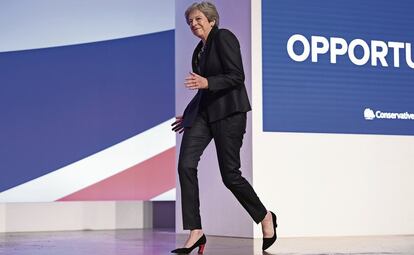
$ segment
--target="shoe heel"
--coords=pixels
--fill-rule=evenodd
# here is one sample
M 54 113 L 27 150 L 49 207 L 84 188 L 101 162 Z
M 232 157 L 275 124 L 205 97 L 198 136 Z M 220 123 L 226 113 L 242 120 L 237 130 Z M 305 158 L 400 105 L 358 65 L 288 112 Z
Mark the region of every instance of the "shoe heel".
M 205 246 L 205 244 L 203 244 L 199 246 L 198 254 L 203 254 Z

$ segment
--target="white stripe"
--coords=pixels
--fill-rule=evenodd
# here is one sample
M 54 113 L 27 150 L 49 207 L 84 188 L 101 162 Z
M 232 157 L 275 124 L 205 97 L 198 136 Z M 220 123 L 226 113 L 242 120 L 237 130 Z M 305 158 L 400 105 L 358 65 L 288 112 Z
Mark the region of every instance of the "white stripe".
M 122 142 L 88 157 L 33 180 L 0 193 L 0 202 L 48 202 L 57 200 L 116 174 L 150 158 L 162 152 L 175 146 L 175 134 L 171 129 L 170 124 L 176 119 L 171 119 L 135 136 Z
M 157 196 L 149 200 L 152 201 L 175 201 L 176 199 L 176 188 L 174 188 Z
M 170 30 L 175 29 L 175 1 L 169 0 L 95 0 L 63 0 L 59 1 L 53 0 L 0 0 L 0 52 L 34 49 L 70 45 L 109 40 Z

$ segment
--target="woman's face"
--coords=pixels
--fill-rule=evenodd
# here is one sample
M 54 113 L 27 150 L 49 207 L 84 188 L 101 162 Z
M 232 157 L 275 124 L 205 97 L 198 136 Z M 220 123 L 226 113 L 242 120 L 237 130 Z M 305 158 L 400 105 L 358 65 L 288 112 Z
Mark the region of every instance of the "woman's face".
M 204 14 L 204 13 L 198 10 L 194 10 L 189 14 L 188 19 L 188 23 L 193 34 L 198 37 L 205 42 L 207 39 L 208 35 L 210 32 L 215 23 L 215 21 L 209 22 L 207 18 Z

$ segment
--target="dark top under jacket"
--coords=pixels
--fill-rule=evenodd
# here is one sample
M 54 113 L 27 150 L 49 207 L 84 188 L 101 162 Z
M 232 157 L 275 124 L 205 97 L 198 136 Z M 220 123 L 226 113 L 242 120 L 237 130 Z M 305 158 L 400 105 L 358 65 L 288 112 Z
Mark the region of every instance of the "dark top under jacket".
M 192 59 L 192 68 L 194 72 L 208 79 L 208 89 L 199 89 L 197 93 L 187 106 L 183 115 L 183 127 L 191 127 L 194 120 L 201 110 L 206 110 L 210 123 L 224 118 L 236 112 L 249 112 L 251 108 L 244 82 L 245 79 L 239 43 L 235 35 L 227 29 L 219 29 L 215 25 L 210 32 L 203 51 L 199 60 L 198 56 L 203 46 L 202 40 L 197 46 L 194 51 Z

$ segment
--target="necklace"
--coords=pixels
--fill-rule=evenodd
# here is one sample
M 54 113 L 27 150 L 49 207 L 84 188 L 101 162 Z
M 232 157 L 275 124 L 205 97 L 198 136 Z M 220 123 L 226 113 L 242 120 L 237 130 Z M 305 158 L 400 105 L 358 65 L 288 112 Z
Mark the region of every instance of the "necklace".
M 203 44 L 202 48 L 201 49 L 198 54 L 198 59 L 200 60 L 202 55 L 204 52 L 206 48 L 206 44 Z

